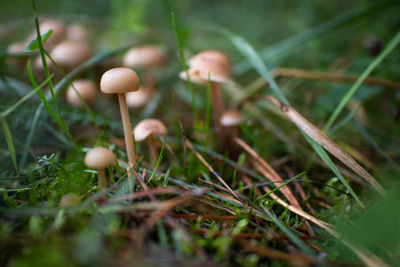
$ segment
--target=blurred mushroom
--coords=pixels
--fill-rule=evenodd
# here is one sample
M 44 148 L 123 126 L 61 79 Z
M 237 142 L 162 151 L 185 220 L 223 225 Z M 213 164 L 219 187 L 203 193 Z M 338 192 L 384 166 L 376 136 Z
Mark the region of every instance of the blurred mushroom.
M 26 48 L 26 44 L 22 42 L 17 42 L 10 44 L 7 49 L 7 53 L 15 54 L 18 53 L 23 53 Z M 7 58 L 7 64 L 8 64 L 12 67 L 18 68 L 22 67 L 25 63 L 26 62 L 26 58 L 24 57 L 14 57 L 16 58 L 10 57 L 12 58 Z
M 140 108 L 147 104 L 150 98 L 153 94 L 150 90 L 142 89 L 144 88 L 139 88 L 139 90 L 134 92 L 130 92 L 126 94 L 127 103 L 128 107 L 133 108 Z
M 119 102 L 124 131 L 125 143 L 128 156 L 129 164 L 133 165 L 129 167 L 133 167 L 136 163 L 136 158 L 131 125 L 130 120 L 129 113 L 126 100 L 126 93 L 136 91 L 139 89 L 140 85 L 139 77 L 137 75 L 132 69 L 128 68 L 121 67 L 111 69 L 105 72 L 101 78 L 100 87 L 102 92 L 108 94 L 117 94 Z
M 72 41 L 83 42 L 87 41 L 89 33 L 88 29 L 84 26 L 82 24 L 74 23 L 75 24 L 68 25 L 66 32 L 66 37 L 67 39 Z
M 158 154 L 156 146 L 154 139 L 154 135 L 160 137 L 166 134 L 167 130 L 166 127 L 160 120 L 156 119 L 145 119 L 138 123 L 134 129 L 135 142 L 139 142 L 143 141 L 147 139 L 153 165 L 156 164 L 158 158 Z
M 81 79 L 82 80 L 77 80 L 72 82 L 73 86 L 69 86 L 66 92 L 66 99 L 68 103 L 74 106 L 81 107 L 83 106 L 82 100 L 86 102 L 89 106 L 93 103 L 97 96 L 98 89 L 97 89 L 95 84 L 91 80 Z
M 162 66 L 165 62 L 165 57 L 161 50 L 156 46 L 148 45 L 144 45 L 146 46 L 141 46 L 130 49 L 125 55 L 123 59 L 123 66 L 133 68 L 139 67 L 143 68 L 144 81 L 143 86 L 148 90 L 153 91 L 155 88 L 155 84 L 154 79 L 152 73 L 152 69 L 156 67 Z
M 114 165 L 116 161 L 116 157 L 114 153 L 110 150 L 106 148 L 102 147 L 95 147 L 88 151 L 85 156 L 84 162 L 86 166 L 90 168 L 95 169 L 98 171 L 98 180 L 99 188 L 102 189 L 106 188 L 107 186 L 106 176 L 105 169 L 107 166 Z
M 237 136 L 237 127 L 244 119 L 244 118 L 240 111 L 235 109 L 233 109 L 225 111 L 221 117 L 220 122 L 222 126 L 228 128 L 229 130 L 233 130 L 231 132 L 233 136 Z
M 364 45 L 366 50 L 368 51 L 369 55 L 374 57 L 378 55 L 382 50 L 384 46 L 383 42 L 375 35 L 369 35 L 364 41 Z
M 211 99 L 214 115 L 215 128 L 220 138 L 221 145 L 225 150 L 226 146 L 225 132 L 220 122 L 221 116 L 225 109 L 225 104 L 220 86 L 222 84 L 232 83 L 231 76 L 232 68 L 228 57 L 220 51 L 209 50 L 198 54 L 189 60 L 189 67 L 188 71 L 182 71 L 179 75 L 181 79 L 188 80 L 187 74 L 189 74 L 191 82 L 202 84 L 207 84 L 208 80 L 210 80 L 211 90 Z
M 79 196 L 74 193 L 68 193 L 64 195 L 63 195 L 60 201 L 59 206 L 62 207 L 70 207 L 79 205 L 81 202 L 81 200 Z
M 92 57 L 93 52 L 91 47 L 86 44 L 78 42 L 70 41 L 65 41 L 60 43 L 51 51 L 50 55 L 55 62 L 65 71 L 70 71 L 83 63 Z

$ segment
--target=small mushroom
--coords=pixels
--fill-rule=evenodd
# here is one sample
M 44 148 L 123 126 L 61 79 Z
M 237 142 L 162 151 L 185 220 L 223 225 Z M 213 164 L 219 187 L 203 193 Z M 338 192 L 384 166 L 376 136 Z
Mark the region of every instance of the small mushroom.
M 125 143 L 128 156 L 129 164 L 136 165 L 136 158 L 134 145 L 129 114 L 128 108 L 126 100 L 126 93 L 131 92 L 137 91 L 140 86 L 139 78 L 133 69 L 121 67 L 111 69 L 105 72 L 101 78 L 100 87 L 102 92 L 108 94 L 117 94 L 119 102 L 124 131 Z
M 222 114 L 225 110 L 225 104 L 222 92 L 220 88 L 221 84 L 232 83 L 231 76 L 232 68 L 228 57 L 224 53 L 217 51 L 211 50 L 200 53 L 189 60 L 189 71 L 182 71 L 179 76 L 184 80 L 188 80 L 187 73 L 189 74 L 191 81 L 201 84 L 207 84 L 208 80 L 210 80 L 211 90 L 211 99 L 214 115 L 215 128 L 220 138 L 220 142 L 223 149 L 226 149 L 226 141 L 224 129 L 220 123 L 220 121 Z
M 126 94 L 127 104 L 129 108 L 140 108 L 147 104 L 147 103 L 153 94 L 150 90 L 146 89 L 143 89 L 141 86 L 138 91 L 132 92 L 130 92 Z
M 86 166 L 90 168 L 95 169 L 98 171 L 98 180 L 99 188 L 102 189 L 106 188 L 107 186 L 106 176 L 105 169 L 107 166 L 114 165 L 116 161 L 116 157 L 114 153 L 110 150 L 106 148 L 102 147 L 95 147 L 88 151 L 85 156 L 84 162 Z
M 147 138 L 150 153 L 151 155 L 153 165 L 157 162 L 158 156 L 158 154 L 154 138 L 154 136 L 158 136 L 160 137 L 166 134 L 167 130 L 165 125 L 160 120 L 156 119 L 145 119 L 138 123 L 134 129 L 135 142 L 139 142 L 143 141 Z
M 66 37 L 67 39 L 72 41 L 83 42 L 87 41 L 89 34 L 88 29 L 84 26 L 81 24 L 75 23 L 68 26 L 66 30 Z
M 79 196 L 74 193 L 68 193 L 64 195 L 63 195 L 60 201 L 59 206 L 62 207 L 70 207 L 79 205 L 81 202 L 81 200 Z
M 72 70 L 86 61 L 91 58 L 93 53 L 92 48 L 88 45 L 80 42 L 70 41 L 65 41 L 60 43 L 51 51 L 50 55 L 55 62 L 65 71 L 70 71 Z
M 236 137 L 238 135 L 238 131 L 237 127 L 244 119 L 244 118 L 240 111 L 235 109 L 233 109 L 225 111 L 221 117 L 220 122 L 223 127 L 227 128 L 227 129 L 231 134 L 232 137 Z
M 98 89 L 97 89 L 95 83 L 90 80 L 84 79 L 79 80 L 73 81 L 73 87 L 72 85 L 68 87 L 66 94 L 66 99 L 68 103 L 74 106 L 81 107 L 83 106 L 82 100 L 86 102 L 89 106 L 93 103 L 97 96 Z
M 155 84 L 154 79 L 152 73 L 152 69 L 160 66 L 164 65 L 165 61 L 165 57 L 161 50 L 156 46 L 148 45 L 144 45 L 146 46 L 141 46 L 130 49 L 125 55 L 123 59 L 123 66 L 132 68 L 139 67 L 143 68 L 144 82 L 144 86 L 146 89 L 151 91 L 155 89 Z
M 12 54 L 15 53 L 23 53 L 26 47 L 26 44 L 22 42 L 17 42 L 10 44 L 7 49 L 7 52 Z M 11 66 L 17 68 L 19 68 L 25 65 L 26 59 L 26 57 L 20 57 L 16 58 L 10 57 L 9 59 L 8 57 L 6 62 Z

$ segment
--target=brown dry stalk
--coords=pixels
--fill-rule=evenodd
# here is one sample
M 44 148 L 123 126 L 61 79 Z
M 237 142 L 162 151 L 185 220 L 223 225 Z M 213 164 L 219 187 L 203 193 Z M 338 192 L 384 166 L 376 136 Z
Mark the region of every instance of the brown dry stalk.
M 258 245 L 251 243 L 248 241 L 241 239 L 237 241 L 247 250 L 251 252 L 256 253 L 264 257 L 268 258 L 281 260 L 290 262 L 294 266 L 311 266 L 312 262 L 307 256 L 301 254 L 295 255 L 283 252 L 279 250 L 268 248 L 264 246 Z
M 359 76 L 354 76 L 336 73 L 326 73 L 294 68 L 274 68 L 270 73 L 273 78 L 281 76 L 301 78 L 308 79 L 323 80 L 327 80 L 337 82 L 349 82 L 349 83 L 358 81 Z M 400 88 L 400 83 L 381 78 L 368 77 L 364 81 L 365 84 L 374 85 L 378 85 L 386 87 L 396 88 Z
M 270 96 L 264 97 L 280 108 L 281 112 L 295 124 L 295 125 L 312 139 L 319 144 L 328 151 L 339 160 L 367 181 L 376 191 L 382 195 L 386 192 L 381 185 L 376 181 L 374 177 L 370 174 L 347 153 L 341 149 L 341 148 L 319 129 L 301 115 L 293 108 L 282 103 L 274 97 Z
M 233 140 L 240 146 L 250 154 L 260 165 L 256 165 L 256 167 L 259 166 L 262 168 L 257 168 L 259 172 L 269 180 L 272 182 L 279 182 L 275 184 L 278 186 L 285 182 L 284 181 L 274 169 L 264 160 L 260 157 L 256 151 L 255 151 L 241 139 L 237 137 L 236 136 Z M 280 190 L 287 199 L 288 199 L 291 204 L 300 209 L 301 209 L 301 207 L 291 190 L 288 186 L 283 186 L 285 187 L 280 188 Z
M 186 139 L 186 141 L 185 143 L 188 148 L 192 150 L 195 155 L 209 170 L 224 186 L 232 195 L 236 197 L 237 200 L 239 200 L 239 202 L 243 204 L 239 197 L 238 196 L 229 186 L 223 179 L 208 163 L 202 156 L 201 154 L 196 151 L 190 141 Z

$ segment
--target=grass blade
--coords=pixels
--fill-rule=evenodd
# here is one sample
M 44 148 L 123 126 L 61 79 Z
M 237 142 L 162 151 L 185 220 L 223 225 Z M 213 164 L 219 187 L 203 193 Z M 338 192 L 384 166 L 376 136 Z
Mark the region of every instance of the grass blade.
M 250 61 L 253 66 L 262 77 L 267 80 L 270 85 L 270 87 L 275 95 L 284 103 L 288 105 L 289 103 L 288 101 L 274 80 L 271 76 L 268 70 L 263 61 L 252 46 L 242 37 L 231 32 L 225 29 L 224 33 L 242 54 Z
M 9 129 L 8 123 L 6 122 L 5 118 L 2 118 L 1 120 L 3 132 L 5 137 L 10 154 L 13 164 L 17 174 L 19 172 L 17 164 L 16 157 L 15 147 L 13 142 L 11 133 Z
M 303 132 L 311 139 L 315 141 L 315 143 L 312 143 L 313 147 L 320 156 L 322 156 L 321 151 L 321 146 L 327 150 L 338 159 L 347 166 L 367 181 L 375 190 L 381 194 L 385 192 L 382 186 L 360 165 L 349 155 L 344 151 L 334 142 L 320 130 L 291 107 L 287 106 L 283 104 L 273 97 L 265 97 L 270 101 L 280 108 L 281 112 L 288 118 Z M 328 160 L 327 164 L 331 166 L 331 161 Z M 321 159 L 327 159 L 325 156 Z
M 365 80 L 372 72 L 394 49 L 400 42 L 400 30 L 393 38 L 379 55 L 367 68 L 361 75 L 356 82 L 343 97 L 339 104 L 331 115 L 324 129 L 324 132 L 328 132 L 331 127 L 341 112 L 351 99 Z

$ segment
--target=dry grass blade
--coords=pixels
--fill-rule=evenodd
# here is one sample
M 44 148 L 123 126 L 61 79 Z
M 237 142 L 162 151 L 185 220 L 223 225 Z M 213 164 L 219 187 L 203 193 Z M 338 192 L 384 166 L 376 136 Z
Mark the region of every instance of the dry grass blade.
M 241 139 L 235 136 L 234 141 L 249 153 L 260 165 L 256 165 L 261 167 L 263 168 L 258 168 L 258 172 L 259 170 L 266 178 L 272 182 L 275 182 L 277 187 L 278 186 L 283 183 L 284 183 L 284 181 L 274 169 L 264 160 L 260 157 L 256 151 L 255 151 L 247 144 Z M 288 186 L 283 187 L 279 189 L 292 205 L 300 209 L 301 209 L 301 207 L 296 198 Z M 277 182 L 282 182 L 280 183 L 276 183 Z
M 293 108 L 282 103 L 276 98 L 271 96 L 267 96 L 266 98 L 280 108 L 281 112 L 288 118 L 300 129 L 312 139 L 319 144 L 333 155 L 339 160 L 363 178 L 380 194 L 384 194 L 386 192 L 381 185 L 376 181 L 374 177 L 370 174 L 347 153 L 344 151 L 335 143 L 319 129 L 307 120 L 294 109 Z
M 294 68 L 276 68 L 270 71 L 271 77 L 277 77 L 281 76 L 301 78 L 307 79 L 326 80 L 337 82 L 349 82 L 349 83 L 357 81 L 359 77 L 336 73 L 326 73 Z M 378 85 L 386 87 L 398 88 L 400 87 L 400 83 L 380 78 L 369 77 L 362 81 L 366 84 L 373 85 Z
M 238 196 L 229 186 L 223 179 L 208 163 L 202 156 L 202 155 L 195 150 L 193 146 L 189 140 L 186 140 L 186 146 L 190 149 L 192 150 L 195 155 L 209 170 L 224 186 L 232 195 L 236 197 L 237 200 L 239 200 L 239 202 L 243 204 L 241 200 Z
M 238 240 L 238 241 L 246 250 L 257 254 L 267 258 L 283 260 L 288 262 L 294 266 L 311 266 L 312 262 L 307 256 L 303 255 L 294 255 L 283 252 L 278 250 L 265 247 L 266 246 L 257 245 L 245 240 Z

